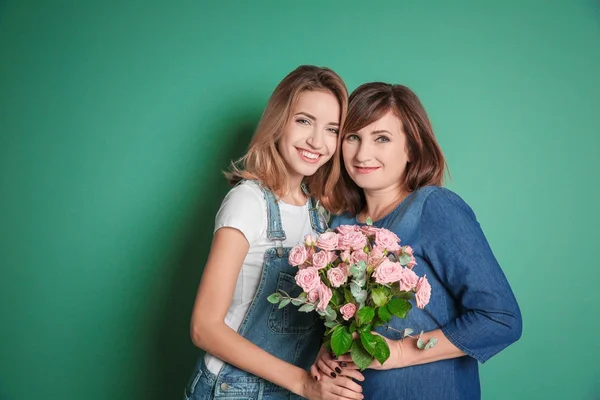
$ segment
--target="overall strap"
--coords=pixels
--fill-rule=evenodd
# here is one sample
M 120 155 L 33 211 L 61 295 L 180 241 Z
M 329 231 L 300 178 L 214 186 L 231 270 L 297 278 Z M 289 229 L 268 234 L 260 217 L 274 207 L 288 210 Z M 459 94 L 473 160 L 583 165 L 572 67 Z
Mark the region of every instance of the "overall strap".
M 271 191 L 261 185 L 261 189 L 265 198 L 267 205 L 267 238 L 276 242 L 277 252 L 279 256 L 283 256 L 283 242 L 286 238 L 285 230 L 283 230 L 279 206 L 277 199 Z
M 310 194 L 306 185 L 303 182 L 302 189 L 308 199 L 309 205 L 309 212 L 311 224 L 313 230 L 320 234 L 324 232 L 327 228 L 327 222 L 328 218 L 319 211 L 319 205 Z

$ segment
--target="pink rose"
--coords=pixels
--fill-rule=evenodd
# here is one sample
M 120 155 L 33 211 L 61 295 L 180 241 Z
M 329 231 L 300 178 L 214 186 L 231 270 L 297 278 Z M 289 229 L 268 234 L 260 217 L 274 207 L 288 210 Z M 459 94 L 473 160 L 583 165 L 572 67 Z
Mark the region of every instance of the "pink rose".
M 339 310 L 342 315 L 344 320 L 348 321 L 349 319 L 353 317 L 356 311 L 356 305 L 352 303 L 348 303 L 344 305 Z
M 347 263 L 351 262 L 351 254 L 350 250 L 345 250 L 341 253 L 340 257 L 343 262 Z
M 329 303 L 332 297 L 332 293 L 331 289 L 321 282 L 317 290 L 318 292 L 319 298 L 319 302 L 317 306 L 317 310 L 324 311 Z
M 339 246 L 344 249 L 355 250 L 360 250 L 364 248 L 367 244 L 367 237 L 361 232 L 351 232 L 341 235 L 339 242 Z
M 406 264 L 407 267 L 411 269 L 416 265 L 417 265 L 416 259 L 413 257 L 415 256 L 413 256 L 410 261 Z
M 316 253 L 315 253 L 312 258 L 312 262 L 313 266 L 319 270 L 325 268 L 331 261 L 331 256 L 329 252 L 325 251 L 320 251 Z
M 363 226 L 361 226 L 360 229 L 365 235 L 370 236 L 376 235 L 376 234 L 379 229 L 373 226 L 365 225 Z
M 337 232 L 343 235 L 350 234 L 348 233 L 356 232 L 359 230 L 358 226 L 354 225 L 342 225 L 336 228 Z
M 431 287 L 425 275 L 424 277 L 420 278 L 415 288 L 416 296 L 415 294 L 417 306 L 418 308 L 423 309 L 429 302 L 431 294 Z
M 352 253 L 351 262 L 354 264 L 356 264 L 361 261 L 368 261 L 368 254 L 367 254 L 361 249 L 359 250 L 357 250 Z
M 288 260 L 291 265 L 295 266 L 299 266 L 303 264 L 306 260 L 308 255 L 306 249 L 304 245 L 296 245 L 298 246 L 294 246 L 290 252 Z
M 407 255 L 413 256 L 413 250 L 410 245 L 409 247 L 408 245 L 402 247 L 402 252 L 405 254 L 409 254 Z
M 402 268 L 400 264 L 386 259 L 376 268 L 373 274 L 377 283 L 384 284 L 391 283 L 399 281 L 402 277 L 403 273 Z
M 297 285 L 301 287 L 303 291 L 308 293 L 312 290 L 317 289 L 321 283 L 318 270 L 313 267 L 306 267 L 308 268 L 301 269 L 297 272 L 295 278 Z
M 308 292 L 307 298 L 310 303 L 315 303 L 319 298 L 319 294 L 317 289 L 315 289 Z
M 332 286 L 336 288 L 341 286 L 342 284 L 346 283 L 348 277 L 346 268 L 337 266 L 339 267 L 332 268 L 327 271 L 327 276 Z
M 388 250 L 389 251 L 396 251 L 400 249 L 400 245 L 399 244 L 400 240 L 397 235 L 386 229 L 382 228 L 377 231 L 375 239 L 375 244 L 380 247 Z
M 309 234 L 304 236 L 304 244 L 309 247 L 312 246 L 316 245 L 317 241 L 317 237 L 313 234 Z
M 368 260 L 371 265 L 376 266 L 380 264 L 385 258 L 384 249 L 383 249 L 378 246 L 374 246 L 368 256 L 369 256 Z
M 317 242 L 317 246 L 323 250 L 332 251 L 337 249 L 338 245 L 338 235 L 334 232 L 326 232 L 319 236 Z
M 399 286 L 400 290 L 405 291 L 410 291 L 414 289 L 419 281 L 419 277 L 412 270 L 408 268 L 402 268 L 402 276 L 399 282 Z

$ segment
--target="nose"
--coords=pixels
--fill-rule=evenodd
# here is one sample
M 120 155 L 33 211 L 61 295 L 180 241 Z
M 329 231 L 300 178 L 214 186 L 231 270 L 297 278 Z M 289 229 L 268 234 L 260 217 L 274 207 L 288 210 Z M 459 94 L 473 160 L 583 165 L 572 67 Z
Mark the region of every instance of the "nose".
M 372 154 L 372 150 L 371 146 L 363 141 L 362 141 L 358 144 L 358 148 L 357 151 L 355 155 L 355 160 L 360 163 L 364 163 L 371 160 L 373 156 Z
M 307 142 L 312 148 L 316 149 L 320 149 L 323 147 L 324 143 L 324 134 L 321 129 L 319 129 L 316 125 L 312 130 L 311 135 L 307 138 Z

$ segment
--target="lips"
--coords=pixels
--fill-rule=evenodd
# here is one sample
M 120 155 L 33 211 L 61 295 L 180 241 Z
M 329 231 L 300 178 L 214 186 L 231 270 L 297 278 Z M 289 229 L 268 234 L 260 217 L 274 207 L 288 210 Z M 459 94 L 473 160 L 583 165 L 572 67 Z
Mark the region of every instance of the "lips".
M 304 161 L 310 163 L 317 163 L 320 159 L 322 156 L 322 154 L 309 151 L 305 149 L 297 148 L 298 153 L 303 160 Z
M 368 174 L 376 171 L 381 167 L 362 167 L 354 166 L 354 169 L 360 174 Z

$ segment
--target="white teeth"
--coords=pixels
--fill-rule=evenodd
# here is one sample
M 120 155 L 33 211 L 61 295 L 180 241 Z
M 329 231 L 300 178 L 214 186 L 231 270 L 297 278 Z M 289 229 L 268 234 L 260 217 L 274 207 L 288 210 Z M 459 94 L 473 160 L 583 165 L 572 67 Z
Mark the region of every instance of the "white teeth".
M 301 150 L 300 153 L 305 157 L 311 159 L 317 159 L 319 156 L 319 154 L 317 154 L 311 153 L 307 151 Z

